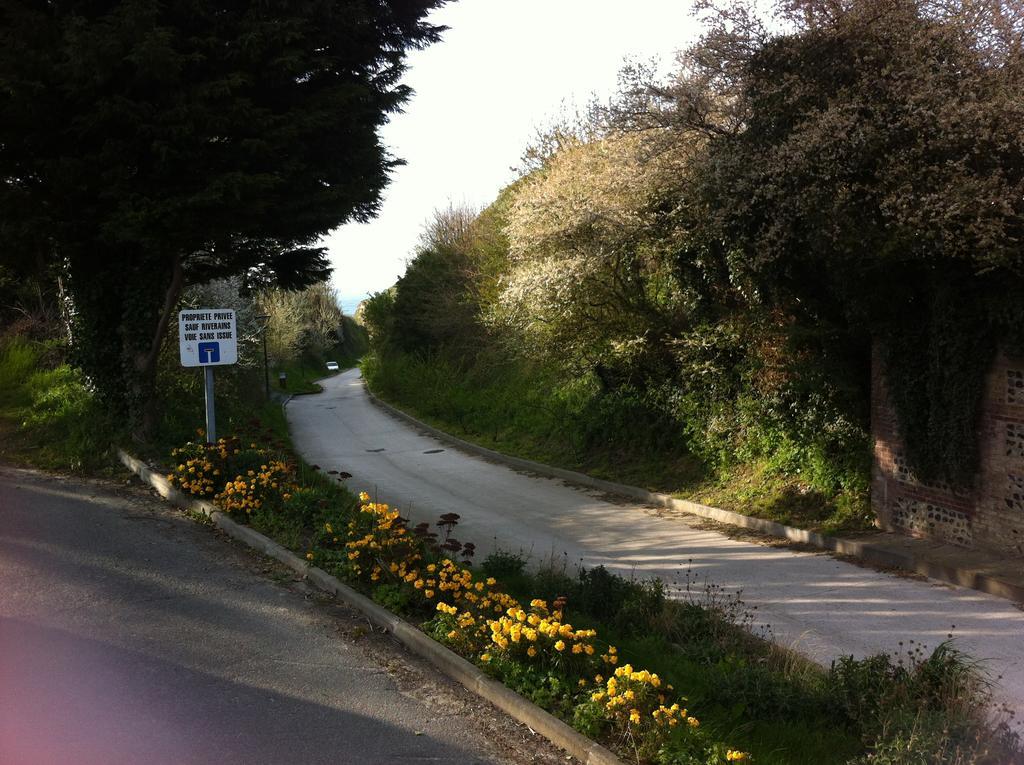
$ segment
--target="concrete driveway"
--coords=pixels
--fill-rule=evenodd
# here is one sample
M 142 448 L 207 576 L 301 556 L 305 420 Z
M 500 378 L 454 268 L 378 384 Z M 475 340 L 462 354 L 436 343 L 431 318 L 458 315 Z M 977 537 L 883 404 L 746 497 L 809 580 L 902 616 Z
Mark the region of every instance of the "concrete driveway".
M 0 764 L 17 765 L 335 764 L 565 762 L 563 753 L 407 654 L 386 637 L 368 630 L 366 621 L 314 593 L 290 574 L 188 519 L 139 488 L 68 480 L 0 466 Z
M 462 518 L 454 536 L 477 544 L 481 558 L 489 549 L 524 550 L 536 560 L 554 558 L 572 565 L 603 565 L 618 571 L 683 584 L 688 568 L 693 578 L 709 580 L 731 592 L 740 592 L 761 626 L 768 625 L 775 640 L 825 664 L 843 653 L 858 656 L 899 650 L 899 643 L 913 640 L 932 648 L 953 632 L 961 648 L 984 660 L 993 677 L 1001 675 L 997 698 L 1024 717 L 1024 613 L 1013 603 L 972 590 L 886 574 L 840 561 L 824 554 L 797 552 L 736 540 L 649 508 L 623 502 L 552 479 L 524 474 L 461 452 L 420 432 L 371 404 L 356 369 L 322 381 L 324 393 L 291 399 L 286 409 L 295 444 L 308 462 L 351 473 L 350 488 L 371 492 L 417 521 L 434 520 L 442 512 L 457 512 Z

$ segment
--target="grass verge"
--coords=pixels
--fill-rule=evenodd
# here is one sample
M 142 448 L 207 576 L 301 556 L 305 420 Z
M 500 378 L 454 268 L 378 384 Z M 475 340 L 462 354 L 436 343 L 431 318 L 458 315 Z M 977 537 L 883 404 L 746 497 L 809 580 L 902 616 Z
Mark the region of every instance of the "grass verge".
M 685 448 L 683 435 L 641 399 L 597 395 L 590 380 L 568 384 L 546 377 L 544 371 L 511 364 L 504 367 L 460 366 L 441 356 L 426 358 L 395 354 L 384 357 L 371 354 L 363 359 L 363 373 L 374 394 L 436 428 L 494 450 L 624 484 L 633 485 L 741 513 L 823 533 L 869 533 L 874 531 L 866 480 L 826 490 L 806 478 L 790 459 L 754 457 L 722 468 L 712 468 Z
M 80 372 L 66 362 L 67 347 L 59 341 L 33 341 L 12 337 L 0 344 L 0 458 L 44 469 L 63 471 L 99 471 L 110 468 L 113 443 L 123 435 L 121 424 L 110 417 L 89 391 Z

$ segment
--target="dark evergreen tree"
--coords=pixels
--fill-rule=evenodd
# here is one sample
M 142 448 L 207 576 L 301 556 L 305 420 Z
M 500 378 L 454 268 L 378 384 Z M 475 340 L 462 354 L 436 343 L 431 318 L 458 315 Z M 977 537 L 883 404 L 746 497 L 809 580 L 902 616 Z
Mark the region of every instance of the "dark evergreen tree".
M 437 40 L 442 29 L 425 21 L 425 14 L 446 0 L 229 0 L 213 3 L 178 0 L 0 0 L 0 263 L 34 260 L 62 265 L 74 303 L 74 343 L 79 363 L 111 405 L 130 415 L 136 436 L 144 437 L 152 430 L 156 360 L 180 291 L 186 285 L 241 272 L 249 281 L 299 287 L 324 279 L 330 269 L 318 239 L 341 223 L 372 217 L 395 161 L 380 143 L 377 130 L 410 94 L 399 82 L 406 52 Z

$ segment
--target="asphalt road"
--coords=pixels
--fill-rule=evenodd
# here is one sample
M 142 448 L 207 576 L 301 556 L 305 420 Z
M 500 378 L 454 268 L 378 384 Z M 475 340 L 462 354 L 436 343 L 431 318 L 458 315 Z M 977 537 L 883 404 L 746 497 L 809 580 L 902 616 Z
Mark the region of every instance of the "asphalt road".
M 564 755 L 476 697 L 440 677 L 348 610 L 330 603 L 288 573 L 161 503 L 139 487 L 62 479 L 0 466 L 0 763 L 7 765 L 150 765 L 291 763 L 453 763 L 564 762 Z
M 862 656 L 905 649 L 911 640 L 932 648 L 953 632 L 960 647 L 983 661 L 992 677 L 999 677 L 997 698 L 1024 718 L 1024 612 L 1008 601 L 968 589 L 892 575 L 843 562 L 824 554 L 799 552 L 733 539 L 707 528 L 699 520 L 668 516 L 664 511 L 623 502 L 552 479 L 522 473 L 458 451 L 420 432 L 371 404 L 356 369 L 322 381 L 323 394 L 292 398 L 286 409 L 294 441 L 305 459 L 326 469 L 338 469 L 353 474 L 347 483 L 354 490 L 367 490 L 417 521 L 434 520 L 440 513 L 454 512 L 463 517 L 454 536 L 477 544 L 481 555 L 494 548 L 526 552 L 535 559 L 593 566 L 600 564 L 621 572 L 654 577 L 682 586 L 688 568 L 691 579 L 710 581 L 730 592 L 740 592 L 759 627 L 768 626 L 774 639 L 826 664 L 840 654 Z

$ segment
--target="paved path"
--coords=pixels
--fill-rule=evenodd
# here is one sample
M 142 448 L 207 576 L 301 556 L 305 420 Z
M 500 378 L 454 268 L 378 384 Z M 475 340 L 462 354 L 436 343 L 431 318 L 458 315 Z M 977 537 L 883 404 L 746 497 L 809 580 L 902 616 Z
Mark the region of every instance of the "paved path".
M 379 634 L 367 634 L 366 623 L 339 606 L 323 603 L 300 582 L 157 501 L 141 489 L 70 481 L 0 466 L 0 763 L 7 765 L 147 765 L 303 763 L 451 763 L 564 762 L 564 757 L 473 695 L 440 679 Z
M 889 575 L 836 560 L 824 554 L 802 553 L 737 540 L 638 505 L 627 504 L 547 478 L 527 475 L 460 452 L 418 431 L 371 404 L 355 369 L 324 381 L 323 394 L 297 397 L 286 408 L 295 443 L 306 459 L 327 469 L 341 469 L 353 474 L 348 486 L 373 493 L 417 520 L 432 520 L 445 511 L 462 515 L 456 535 L 461 541 L 474 541 L 483 556 L 490 547 L 525 551 L 540 559 L 551 556 L 619 570 L 679 583 L 689 560 L 694 574 L 741 594 L 762 624 L 769 624 L 775 639 L 825 663 L 840 654 L 866 655 L 898 649 L 898 642 L 914 640 L 934 648 L 952 629 L 962 648 L 987 661 L 993 675 L 1003 675 L 998 697 L 1024 717 L 1024 613 L 1010 602 L 970 590 Z

